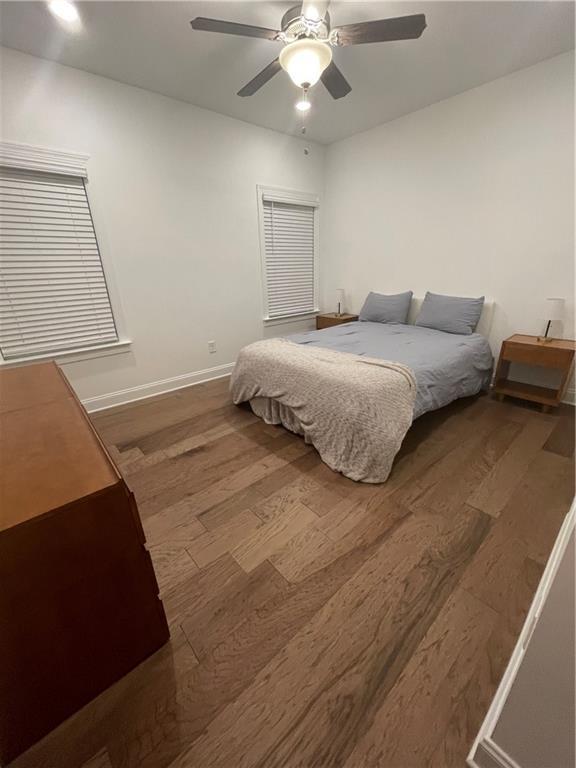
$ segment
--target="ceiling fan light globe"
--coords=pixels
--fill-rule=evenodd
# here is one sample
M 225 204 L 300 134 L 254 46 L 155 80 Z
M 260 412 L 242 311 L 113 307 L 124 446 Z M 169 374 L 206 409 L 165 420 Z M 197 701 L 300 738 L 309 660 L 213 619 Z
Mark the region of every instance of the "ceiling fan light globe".
M 284 47 L 280 53 L 279 60 L 282 67 L 298 87 L 311 87 L 317 83 L 323 72 L 332 60 L 332 50 L 327 44 L 312 38 L 305 38 L 290 43 Z
M 304 99 L 302 99 L 297 102 L 296 101 L 295 107 L 298 111 L 303 113 L 308 112 L 311 108 L 311 104 L 308 100 Z

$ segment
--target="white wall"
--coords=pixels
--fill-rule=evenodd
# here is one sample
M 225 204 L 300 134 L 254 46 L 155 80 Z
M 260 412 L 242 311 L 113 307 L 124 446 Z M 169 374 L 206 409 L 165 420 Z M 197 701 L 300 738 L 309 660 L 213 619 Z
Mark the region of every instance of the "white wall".
M 81 398 L 90 398 L 233 362 L 240 347 L 263 336 L 262 303 L 256 185 L 278 186 L 322 194 L 324 148 L 168 98 L 7 49 L 1 49 L 2 139 L 89 154 L 89 195 L 106 270 L 111 273 L 120 295 L 127 333 L 133 342 L 132 352 L 65 365 L 65 370 Z M 216 340 L 217 354 L 208 354 L 207 340 Z M 276 326 L 275 334 L 287 329 Z
M 486 295 L 497 303 L 491 340 L 496 353 L 501 339 L 513 332 L 540 333 L 542 300 L 548 296 L 566 296 L 570 308 L 563 334 L 572 337 L 574 302 L 574 54 L 562 55 L 325 148 L 235 120 L 152 93 L 2 48 L 2 139 L 89 153 L 89 193 L 107 272 L 113 272 L 132 346 L 131 352 L 66 365 L 66 370 L 81 398 L 91 398 L 233 362 L 241 346 L 263 336 L 256 184 L 280 186 L 322 194 L 321 286 L 324 308 L 334 309 L 334 288 L 346 288 L 348 310 L 358 310 L 368 290 L 394 292 L 410 289 L 422 297 L 426 290 L 463 295 Z M 302 324 L 269 328 L 267 335 L 300 329 Z M 208 354 L 207 340 L 216 340 L 218 353 Z
M 412 289 L 418 297 L 429 291 L 448 294 L 491 297 L 497 303 L 491 339 L 495 353 L 501 340 L 514 332 L 538 333 L 542 331 L 541 304 L 544 297 L 566 297 L 570 306 L 564 333 L 573 339 L 574 284 L 574 54 L 562 55 L 329 146 L 326 158 L 322 287 L 325 306 L 334 304 L 334 288 L 346 288 L 348 309 L 357 311 L 369 290 L 391 293 Z

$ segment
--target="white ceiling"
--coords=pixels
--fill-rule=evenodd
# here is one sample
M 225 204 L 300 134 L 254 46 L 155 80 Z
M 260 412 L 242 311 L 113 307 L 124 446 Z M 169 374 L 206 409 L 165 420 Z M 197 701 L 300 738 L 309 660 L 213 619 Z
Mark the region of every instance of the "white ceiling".
M 78 2 L 83 28 L 75 32 L 64 29 L 41 2 L 1 2 L 1 44 L 156 92 L 259 125 L 289 133 L 299 133 L 301 122 L 293 106 L 298 92 L 284 72 L 277 75 L 254 96 L 242 99 L 235 93 L 278 54 L 281 43 L 191 30 L 189 21 L 198 15 L 279 28 L 280 17 L 295 2 L 133 2 Z M 400 116 L 568 50 L 574 47 L 574 6 L 573 2 L 506 1 L 420 2 L 334 2 L 329 6 L 333 25 L 424 12 L 429 26 L 419 40 L 364 45 L 336 49 L 333 56 L 353 87 L 352 93 L 334 102 L 320 83 L 311 92 L 313 108 L 307 119 L 307 137 L 326 144 Z

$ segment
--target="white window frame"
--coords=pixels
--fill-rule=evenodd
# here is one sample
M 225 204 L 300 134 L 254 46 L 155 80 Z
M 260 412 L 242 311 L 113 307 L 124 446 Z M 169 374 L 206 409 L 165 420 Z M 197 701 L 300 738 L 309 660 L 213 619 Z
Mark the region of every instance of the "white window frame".
M 314 317 L 319 311 L 319 267 L 320 197 L 315 194 L 277 187 L 257 185 L 257 195 L 261 272 L 263 303 L 263 320 L 266 325 L 275 325 L 300 321 L 304 319 Z M 270 318 L 268 305 L 266 259 L 264 227 L 264 199 L 276 202 L 314 207 L 314 309 L 308 312 L 288 315 L 284 317 L 278 317 Z
M 88 198 L 97 238 L 101 262 L 108 290 L 110 303 L 117 331 L 118 340 L 114 342 L 86 348 L 79 348 L 35 355 L 15 359 L 5 360 L 0 350 L 0 367 L 15 367 L 38 361 L 52 360 L 64 363 L 78 362 L 126 352 L 130 350 L 132 342 L 127 335 L 124 315 L 111 263 L 105 254 L 109 252 L 103 220 L 93 199 Z M 76 152 L 68 152 L 20 143 L 0 141 L 0 165 L 20 169 L 71 176 L 84 179 L 87 196 L 89 193 L 89 183 L 87 169 L 89 155 Z

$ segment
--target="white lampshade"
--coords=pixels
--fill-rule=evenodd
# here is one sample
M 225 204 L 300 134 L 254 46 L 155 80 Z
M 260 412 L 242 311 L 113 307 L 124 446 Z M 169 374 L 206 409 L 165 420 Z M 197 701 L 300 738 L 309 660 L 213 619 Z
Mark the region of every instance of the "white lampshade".
M 280 51 L 279 60 L 282 68 L 287 72 L 294 83 L 299 87 L 310 87 L 317 83 L 322 73 L 330 63 L 332 59 L 332 51 L 329 45 L 311 38 L 304 38 L 288 44 Z
M 547 298 L 545 305 L 545 320 L 550 321 L 561 321 L 564 317 L 565 299 L 561 298 Z

